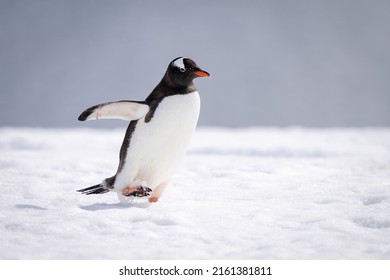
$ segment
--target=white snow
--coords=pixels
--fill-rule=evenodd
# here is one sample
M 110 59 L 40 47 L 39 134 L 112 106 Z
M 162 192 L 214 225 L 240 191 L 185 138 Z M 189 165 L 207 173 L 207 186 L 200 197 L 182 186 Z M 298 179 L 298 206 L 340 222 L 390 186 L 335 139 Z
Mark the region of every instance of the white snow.
M 158 203 L 150 205 L 139 199 L 132 204 L 119 204 L 115 194 L 84 196 L 76 192 L 77 189 L 92 185 L 113 174 L 117 168 L 118 154 L 125 128 L 111 130 L 83 129 L 44 129 L 0 128 L 0 259 L 390 259 L 390 128 L 342 129 L 263 128 L 234 129 L 198 128 L 187 156 Z

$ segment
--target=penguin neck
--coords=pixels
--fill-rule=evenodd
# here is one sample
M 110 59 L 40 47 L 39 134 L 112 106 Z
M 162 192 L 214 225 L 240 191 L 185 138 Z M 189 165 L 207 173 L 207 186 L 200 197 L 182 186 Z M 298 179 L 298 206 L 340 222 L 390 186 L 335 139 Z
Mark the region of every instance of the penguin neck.
M 185 86 L 173 85 L 169 83 L 163 78 L 159 84 L 155 87 L 149 96 L 145 99 L 145 103 L 149 105 L 150 109 L 145 118 L 145 122 L 149 122 L 153 117 L 156 109 L 161 101 L 166 97 L 176 95 L 183 95 L 192 93 L 196 91 L 196 88 L 193 82 Z
M 182 83 L 175 82 L 170 79 L 165 79 L 165 78 L 161 80 L 160 85 L 163 89 L 164 88 L 166 92 L 176 92 L 172 94 L 184 94 L 196 91 L 196 88 L 193 82 L 193 81 Z
M 152 100 L 159 99 L 169 96 L 173 95 L 186 94 L 191 93 L 196 91 L 196 89 L 195 85 L 192 81 L 189 83 L 185 85 L 178 84 L 173 82 L 169 79 L 167 79 L 164 75 L 164 77 L 151 93 L 146 100 L 147 102 Z

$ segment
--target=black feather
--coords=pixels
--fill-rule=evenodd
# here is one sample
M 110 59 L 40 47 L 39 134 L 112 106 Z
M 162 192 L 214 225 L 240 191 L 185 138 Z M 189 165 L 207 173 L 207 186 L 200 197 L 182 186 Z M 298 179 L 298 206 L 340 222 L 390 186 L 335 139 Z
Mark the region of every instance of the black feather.
M 79 121 L 85 121 L 92 112 L 101 105 L 99 104 L 100 105 L 96 105 L 89 108 L 83 111 L 78 118 Z
M 83 193 L 82 194 L 88 195 L 93 194 L 101 194 L 106 193 L 110 191 L 110 189 L 106 187 L 101 184 L 98 184 L 96 185 L 82 189 L 76 191 Z

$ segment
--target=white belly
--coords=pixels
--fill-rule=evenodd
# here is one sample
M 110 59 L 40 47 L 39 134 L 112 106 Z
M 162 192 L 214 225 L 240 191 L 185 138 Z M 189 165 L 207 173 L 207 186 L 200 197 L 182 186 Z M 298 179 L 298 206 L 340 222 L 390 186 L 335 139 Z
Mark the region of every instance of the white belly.
M 153 190 L 161 184 L 169 180 L 185 154 L 198 120 L 200 108 L 200 98 L 198 92 L 194 92 L 186 95 L 175 95 L 164 98 L 158 106 L 150 122 L 145 123 L 143 119 L 139 120 L 131 138 L 130 145 L 128 149 L 125 163 L 121 171 L 117 175 L 114 187 L 116 191 L 120 191 L 123 187 L 131 185 L 135 181 L 145 181 L 148 187 Z

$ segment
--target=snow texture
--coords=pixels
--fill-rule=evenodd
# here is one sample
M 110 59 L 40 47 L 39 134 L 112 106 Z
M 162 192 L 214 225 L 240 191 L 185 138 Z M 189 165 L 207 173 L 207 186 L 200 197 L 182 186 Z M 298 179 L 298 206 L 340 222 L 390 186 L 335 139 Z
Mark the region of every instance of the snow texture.
M 201 128 L 197 130 L 185 160 L 158 203 L 150 204 L 138 199 L 128 204 L 119 203 L 116 194 L 84 196 L 76 192 L 77 189 L 90 186 L 113 174 L 117 168 L 119 148 L 124 134 L 124 128 L 108 130 L 86 129 L 44 129 L 0 128 L 0 259 L 390 259 L 390 128 L 344 129 L 260 128 L 237 129 Z

